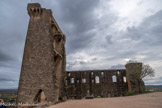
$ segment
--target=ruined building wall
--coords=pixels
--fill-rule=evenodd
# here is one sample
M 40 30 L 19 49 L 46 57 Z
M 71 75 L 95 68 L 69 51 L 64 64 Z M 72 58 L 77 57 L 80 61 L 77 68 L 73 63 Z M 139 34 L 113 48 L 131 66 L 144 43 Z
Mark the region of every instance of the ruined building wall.
M 27 8 L 30 18 L 26 40 L 25 45 L 23 59 L 20 78 L 19 83 L 18 94 L 17 103 L 38 103 L 42 101 L 52 102 L 54 103 L 64 98 L 65 96 L 65 85 L 64 87 L 65 81 L 65 65 L 66 67 L 65 58 L 65 37 L 56 22 L 52 15 L 52 11 L 49 9 L 41 8 L 40 4 L 36 3 L 32 3 L 34 4 L 28 4 L 28 8 Z
M 76 71 L 67 71 L 66 80 L 66 87 L 67 97 L 70 98 L 75 98 L 80 99 L 78 98 L 83 98 L 90 95 L 90 96 L 99 97 L 97 96 L 103 97 L 107 97 L 122 96 L 126 95 L 127 89 L 126 75 L 126 71 L 123 69 L 119 70 L 94 70 Z

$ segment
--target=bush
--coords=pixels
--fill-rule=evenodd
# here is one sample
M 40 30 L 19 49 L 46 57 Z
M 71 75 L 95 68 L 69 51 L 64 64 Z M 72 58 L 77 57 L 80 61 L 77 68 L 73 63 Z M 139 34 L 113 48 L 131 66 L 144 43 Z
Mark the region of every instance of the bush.
M 137 94 L 133 91 L 128 91 L 126 95 L 128 96 L 132 96 Z

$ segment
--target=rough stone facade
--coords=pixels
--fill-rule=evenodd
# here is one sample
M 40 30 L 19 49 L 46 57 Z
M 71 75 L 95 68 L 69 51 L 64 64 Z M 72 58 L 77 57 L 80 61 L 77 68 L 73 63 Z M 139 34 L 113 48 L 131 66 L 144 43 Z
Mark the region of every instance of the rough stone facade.
M 78 71 L 67 71 L 67 78 L 66 83 L 67 97 L 70 98 L 76 98 L 78 99 L 83 98 L 87 96 L 100 97 L 108 97 L 121 96 L 125 96 L 128 88 L 127 89 L 126 74 L 126 70 L 122 69 L 118 70 L 96 70 Z
M 127 74 L 128 86 L 128 90 L 131 91 L 137 92 L 138 93 L 146 91 L 145 90 L 144 82 L 140 77 L 142 70 L 142 63 L 128 63 L 125 65 Z
M 17 103 L 37 103 L 41 102 L 46 101 L 50 103 L 54 103 L 64 99 L 65 97 L 65 71 L 66 65 L 65 61 L 66 57 L 65 52 L 65 36 L 60 29 L 52 15 L 52 11 L 49 9 L 41 8 L 40 4 L 36 3 L 31 3 L 33 4 L 28 4 L 27 10 L 30 17 L 30 18 L 26 40 L 22 65 L 20 78 L 19 83 L 18 94 Z
M 98 97 L 109 97 L 120 96 L 124 96 L 126 95 L 128 91 L 133 91 L 139 93 L 144 92 L 145 90 L 145 86 L 143 81 L 140 77 L 142 70 L 142 63 L 129 63 L 125 65 L 126 69 L 110 70 L 94 70 L 76 71 L 67 71 L 66 74 L 66 88 L 67 98 L 77 98 L 75 99 L 83 98 L 89 96 Z

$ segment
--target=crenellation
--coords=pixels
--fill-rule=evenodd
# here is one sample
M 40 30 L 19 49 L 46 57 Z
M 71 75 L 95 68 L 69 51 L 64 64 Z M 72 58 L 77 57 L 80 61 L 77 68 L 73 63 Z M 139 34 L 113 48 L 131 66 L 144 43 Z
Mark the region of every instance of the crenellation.
M 36 3 L 32 4 L 28 4 L 28 7 L 27 8 L 29 16 L 33 18 L 40 18 L 42 12 L 42 8 L 41 8 L 40 4 Z

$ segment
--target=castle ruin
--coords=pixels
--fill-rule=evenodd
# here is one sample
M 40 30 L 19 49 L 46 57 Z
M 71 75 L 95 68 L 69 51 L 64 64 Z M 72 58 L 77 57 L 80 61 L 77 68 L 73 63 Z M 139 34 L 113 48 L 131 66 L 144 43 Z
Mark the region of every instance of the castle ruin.
M 126 69 L 101 70 L 96 70 L 74 71 L 66 71 L 66 63 L 65 44 L 66 38 L 59 27 L 54 18 L 50 9 L 41 8 L 40 4 L 36 3 L 31 3 L 33 4 L 28 4 L 27 10 L 30 17 L 25 45 L 22 65 L 19 83 L 17 103 L 40 103 L 45 102 L 49 105 L 68 99 L 73 98 L 79 99 L 87 97 L 108 97 L 121 96 L 125 96 L 129 90 L 133 90 L 138 92 L 138 85 L 133 79 L 131 75 L 134 71 L 138 71 L 140 75 L 142 68 L 142 63 L 130 63 L 126 65 Z M 144 88 L 144 83 L 140 85 Z

